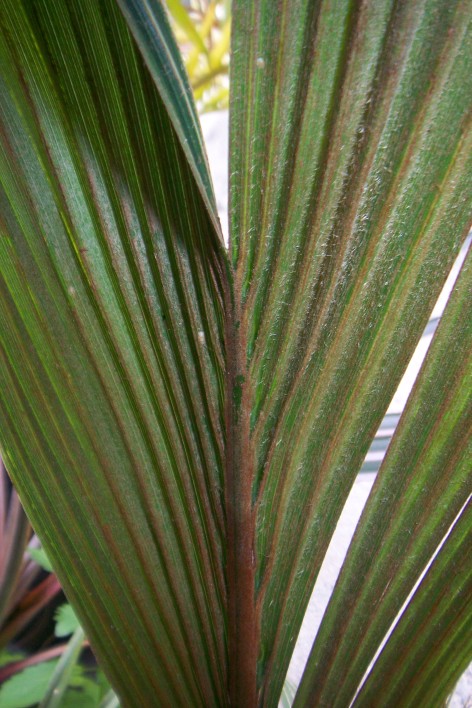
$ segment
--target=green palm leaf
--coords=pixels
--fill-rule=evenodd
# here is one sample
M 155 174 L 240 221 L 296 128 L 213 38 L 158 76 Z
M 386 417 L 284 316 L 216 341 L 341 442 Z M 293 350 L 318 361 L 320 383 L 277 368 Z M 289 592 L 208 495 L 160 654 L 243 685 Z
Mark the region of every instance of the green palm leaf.
M 251 412 L 246 435 L 250 445 L 251 467 L 247 493 L 252 505 L 252 525 L 256 550 L 254 623 L 259 634 L 258 687 L 264 701 L 272 705 L 281 689 L 293 646 L 315 580 L 344 503 L 373 436 L 380 423 L 469 225 L 466 195 L 471 188 L 470 77 L 470 38 L 467 3 L 335 3 L 289 2 L 274 14 L 271 2 L 236 4 L 232 74 L 233 107 L 231 136 L 232 256 L 235 265 L 236 319 L 241 322 L 240 352 L 244 408 Z
M 372 705 L 373 697 L 381 692 L 385 698 L 384 705 L 395 706 L 431 705 L 445 703 L 455 684 L 470 662 L 471 648 L 471 604 L 472 586 L 470 574 L 472 508 L 470 502 L 454 526 L 447 543 L 447 549 L 440 554 L 411 602 L 356 700 L 355 705 Z M 388 666 L 389 682 L 385 681 Z
M 472 447 L 470 428 L 472 409 L 470 390 L 472 375 L 472 313 L 471 284 L 472 252 L 469 252 L 457 285 L 435 336 L 420 376 L 382 466 L 343 567 L 342 573 L 319 631 L 297 699 L 298 705 L 315 704 L 344 705 L 355 692 L 384 637 L 423 570 L 453 524 L 455 541 L 444 545 L 410 607 L 409 612 L 417 626 L 402 631 L 403 645 L 397 628 L 385 651 L 400 665 L 406 660 L 408 642 L 430 649 L 439 644 L 434 632 L 445 630 L 439 619 L 438 596 L 446 592 L 443 603 L 451 605 L 463 622 L 461 603 L 471 604 L 467 589 L 470 579 L 461 565 L 469 555 L 466 551 L 472 541 L 470 521 L 471 498 L 470 462 Z M 407 706 L 416 704 L 404 685 L 399 693 L 400 670 L 392 674 L 392 687 L 383 686 L 384 705 L 399 705 L 400 695 Z M 372 691 L 366 687 L 375 684 L 374 673 L 356 704 L 371 705 Z M 415 688 L 421 684 L 420 662 L 409 659 L 410 672 L 415 666 Z M 435 618 L 428 627 L 421 626 L 421 620 L 428 615 Z M 415 609 L 415 603 L 423 603 L 421 611 Z M 454 683 L 459 677 L 452 673 L 450 679 Z
M 144 701 L 156 695 L 194 704 L 221 700 L 225 683 L 225 535 L 222 496 L 224 357 L 222 326 L 223 270 L 219 242 L 166 109 L 138 53 L 119 10 L 113 2 L 45 2 L 19 4 L 15 1 L 2 4 L 2 109 L 1 335 L 2 443 L 11 474 L 67 592 L 77 608 L 99 656 L 124 699 Z
M 33 523 L 122 705 L 275 706 L 280 698 L 293 647 L 312 590 L 345 501 L 468 230 L 472 175 L 470 11 L 466 0 L 368 1 L 307 0 L 235 2 L 232 45 L 230 151 L 230 250 L 223 247 L 201 133 L 187 78 L 161 0 L 5 0 L 1 8 L 0 375 L 1 451 Z M 385 689 L 386 700 L 425 701 L 433 689 L 443 698 L 470 656 L 467 581 L 458 558 L 470 546 L 466 457 L 470 444 L 470 410 L 465 387 L 470 378 L 470 256 L 418 383 L 386 457 L 316 641 L 296 701 L 297 705 L 368 705 L 387 671 L 396 671 Z M 367 678 L 366 673 L 396 617 L 452 523 L 456 523 Z M 403 664 L 395 649 L 416 631 Z M 422 661 L 421 673 L 412 681 L 412 661 Z M 443 573 L 451 573 L 449 597 Z M 411 539 L 401 555 L 405 534 Z

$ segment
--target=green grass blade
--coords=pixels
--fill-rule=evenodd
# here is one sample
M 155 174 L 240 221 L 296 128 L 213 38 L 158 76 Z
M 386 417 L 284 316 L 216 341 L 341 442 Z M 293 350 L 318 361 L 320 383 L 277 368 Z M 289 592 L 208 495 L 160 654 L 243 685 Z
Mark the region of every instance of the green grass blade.
M 82 628 L 78 627 L 69 641 L 65 650 L 58 662 L 51 677 L 46 691 L 40 703 L 38 708 L 60 708 L 64 694 L 68 687 L 74 669 L 79 659 L 82 648 L 85 635 Z
M 219 240 L 171 119 L 117 6 L 110 0 L 7 1 L 1 5 L 0 282 L 0 424 L 2 453 L 26 509 L 109 678 L 123 702 L 145 705 L 154 700 L 203 706 L 221 702 L 226 691 L 225 524 L 223 505 L 224 410 L 223 263 Z
M 423 329 L 446 276 L 469 228 L 471 183 L 470 97 L 472 93 L 469 3 L 426 0 L 417 3 L 373 2 L 367 3 L 299 0 L 279 3 L 277 13 L 269 0 L 234 5 L 230 147 L 230 212 L 231 256 L 235 274 L 235 321 L 239 323 L 241 345 L 237 354 L 241 410 L 251 412 L 250 424 L 240 437 L 252 471 L 244 483 L 245 503 L 240 506 L 241 521 L 254 536 L 254 622 L 259 643 L 258 687 L 262 704 L 273 705 L 277 700 L 308 599 L 349 490 Z
M 332 598 L 315 641 L 297 697 L 296 705 L 329 704 L 340 706 L 350 703 L 371 661 L 412 589 L 453 522 L 471 496 L 470 461 L 472 452 L 470 387 L 472 382 L 472 301 L 471 294 L 472 252 L 469 251 L 454 292 L 436 333 L 419 377 L 383 463 L 360 522 Z M 462 603 L 471 593 L 453 590 L 471 581 L 457 557 L 454 538 L 458 538 L 462 553 L 471 543 L 470 527 L 462 520 L 445 544 L 392 638 L 392 650 L 387 643 L 382 665 L 389 668 L 383 676 L 385 705 L 390 705 L 387 684 L 391 687 L 392 699 L 402 681 L 402 672 L 395 667 L 406 661 L 406 670 L 420 675 L 430 667 L 440 638 L 434 634 L 443 630 L 439 620 L 443 611 L 457 613 L 461 622 Z M 399 636 L 405 637 L 404 622 L 418 626 L 400 652 Z M 412 644 L 412 651 L 425 654 L 419 665 L 408 653 L 408 644 Z M 470 517 L 470 508 L 462 513 L 463 519 Z M 430 619 L 426 627 L 421 625 L 426 616 Z M 445 563 L 448 573 L 438 571 Z M 453 624 L 451 634 L 447 639 L 454 640 Z

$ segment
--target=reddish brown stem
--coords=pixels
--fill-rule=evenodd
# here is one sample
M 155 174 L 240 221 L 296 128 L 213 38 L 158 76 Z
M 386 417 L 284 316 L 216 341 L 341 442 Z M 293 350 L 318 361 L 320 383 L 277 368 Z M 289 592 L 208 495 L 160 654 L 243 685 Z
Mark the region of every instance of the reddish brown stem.
M 227 302 L 226 312 L 234 315 L 227 320 L 226 341 L 227 367 L 227 404 L 226 417 L 227 439 L 226 474 L 226 502 L 228 525 L 228 592 L 229 614 L 229 695 L 230 705 L 235 708 L 254 708 L 257 704 L 256 668 L 257 664 L 257 640 L 258 632 L 255 605 L 255 593 L 254 518 L 251 501 L 252 479 L 252 457 L 249 447 L 249 419 L 245 391 L 244 371 L 241 354 L 244 350 L 232 303 Z
M 0 685 L 2 683 L 12 676 L 26 668 L 52 659 L 62 655 L 67 646 L 67 642 L 62 644 L 40 652 L 19 661 L 8 664 L 0 669 Z M 89 646 L 89 642 L 85 640 L 82 645 L 84 649 Z
M 50 574 L 40 583 L 28 592 L 23 598 L 9 618 L 3 627 L 0 633 L 0 645 L 6 644 L 10 641 L 61 591 L 61 585 L 54 574 Z

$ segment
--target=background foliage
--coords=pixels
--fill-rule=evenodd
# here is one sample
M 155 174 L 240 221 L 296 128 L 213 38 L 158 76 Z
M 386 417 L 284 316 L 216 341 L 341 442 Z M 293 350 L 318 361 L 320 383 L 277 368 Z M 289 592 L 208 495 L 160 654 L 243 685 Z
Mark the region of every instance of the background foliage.
M 166 0 L 173 23 L 178 43 L 183 55 L 197 107 L 202 112 L 227 108 L 229 103 L 229 83 L 228 79 L 231 19 L 230 0 Z

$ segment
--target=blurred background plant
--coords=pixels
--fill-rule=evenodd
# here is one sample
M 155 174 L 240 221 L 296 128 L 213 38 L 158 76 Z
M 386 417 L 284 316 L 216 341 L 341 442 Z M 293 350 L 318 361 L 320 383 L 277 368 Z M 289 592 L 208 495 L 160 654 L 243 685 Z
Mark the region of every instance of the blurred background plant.
M 231 14 L 230 10 L 230 0 L 166 0 L 176 37 L 179 44 L 194 93 L 199 113 L 227 108 L 229 95 L 229 79 L 228 75 L 229 63 Z
M 33 651 L 46 644 L 50 637 L 50 623 L 61 592 L 60 584 L 43 557 L 38 541 L 22 508 L 18 497 L 10 482 L 2 461 L 0 459 L 0 649 L 3 659 L 6 648 L 13 643 L 16 650 Z

